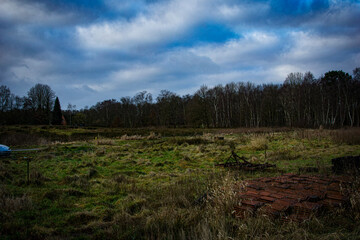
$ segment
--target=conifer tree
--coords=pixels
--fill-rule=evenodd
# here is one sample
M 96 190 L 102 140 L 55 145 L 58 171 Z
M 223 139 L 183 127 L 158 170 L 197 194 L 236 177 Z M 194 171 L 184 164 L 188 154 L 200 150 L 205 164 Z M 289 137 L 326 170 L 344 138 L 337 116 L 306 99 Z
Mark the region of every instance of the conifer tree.
M 56 97 L 55 104 L 54 103 L 53 117 L 53 121 L 52 121 L 54 125 L 61 125 L 62 121 L 62 113 L 60 103 L 58 97 Z

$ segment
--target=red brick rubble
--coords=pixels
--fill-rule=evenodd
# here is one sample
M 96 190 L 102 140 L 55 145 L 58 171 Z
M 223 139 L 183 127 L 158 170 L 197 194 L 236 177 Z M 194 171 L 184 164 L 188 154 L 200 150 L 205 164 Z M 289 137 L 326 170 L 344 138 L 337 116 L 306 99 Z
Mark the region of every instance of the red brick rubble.
M 310 218 L 311 216 L 336 207 L 340 207 L 346 204 L 348 200 L 341 188 L 350 183 L 348 178 L 341 176 L 328 177 L 320 176 L 313 176 L 289 174 L 276 177 L 260 178 L 245 182 L 247 186 L 245 191 L 239 191 L 241 201 L 240 205 L 235 207 L 235 216 L 242 218 L 249 216 L 254 216 L 258 214 L 263 214 L 274 217 L 278 217 L 285 221 L 302 221 Z

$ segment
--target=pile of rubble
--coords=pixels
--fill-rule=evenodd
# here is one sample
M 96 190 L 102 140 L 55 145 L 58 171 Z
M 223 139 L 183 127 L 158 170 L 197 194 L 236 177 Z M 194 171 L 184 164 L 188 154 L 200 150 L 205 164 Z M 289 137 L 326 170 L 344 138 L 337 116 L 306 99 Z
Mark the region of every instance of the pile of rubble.
M 246 189 L 238 193 L 241 200 L 240 205 L 235 207 L 235 216 L 242 218 L 249 216 L 254 216 L 258 214 L 263 214 L 274 217 L 278 217 L 285 221 L 302 221 L 308 219 L 314 214 L 315 215 L 327 210 L 344 205 L 349 201 L 341 189 L 350 183 L 348 178 L 341 176 L 327 177 L 287 174 L 276 177 L 260 178 L 246 182 Z

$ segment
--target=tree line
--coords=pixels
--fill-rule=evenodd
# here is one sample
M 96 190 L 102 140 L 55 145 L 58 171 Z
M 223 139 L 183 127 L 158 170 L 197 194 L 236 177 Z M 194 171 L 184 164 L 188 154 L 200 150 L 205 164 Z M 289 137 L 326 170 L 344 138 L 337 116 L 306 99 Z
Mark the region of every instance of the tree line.
M 142 91 L 131 97 L 123 97 L 118 100 L 111 99 L 100 102 L 91 107 L 75 110 L 75 106 L 69 104 L 67 110 L 61 110 L 60 103 L 55 104 L 55 94 L 48 85 L 37 84 L 29 90 L 26 97 L 18 97 L 11 93 L 9 88 L 5 86 L 0 86 L 0 108 L 1 124 L 64 124 L 80 126 L 98 126 L 131 128 L 155 126 L 180 127 L 232 128 L 237 127 L 279 127 L 279 126 L 316 128 L 321 126 L 331 128 L 350 126 L 359 126 L 360 120 L 360 68 L 355 68 L 352 75 L 341 71 L 329 71 L 317 79 L 311 72 L 301 73 L 290 73 L 282 84 L 264 84 L 258 85 L 248 82 L 229 83 L 224 86 L 220 85 L 210 88 L 204 85 L 192 95 L 181 96 L 168 90 L 162 90 L 155 100 L 150 92 Z

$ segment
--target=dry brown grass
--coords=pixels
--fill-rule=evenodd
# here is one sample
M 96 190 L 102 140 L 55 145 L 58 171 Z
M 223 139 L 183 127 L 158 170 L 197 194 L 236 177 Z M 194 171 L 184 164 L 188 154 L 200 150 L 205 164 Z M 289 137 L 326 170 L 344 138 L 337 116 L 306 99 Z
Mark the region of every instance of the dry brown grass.
M 80 226 L 89 223 L 89 222 L 94 220 L 98 218 L 97 217 L 96 214 L 88 211 L 83 211 L 81 212 L 77 212 L 73 214 L 72 214 L 68 217 L 67 222 L 70 224 L 75 224 L 78 226 Z
M 300 155 L 295 152 L 290 150 L 291 149 L 279 149 L 281 150 L 273 151 L 269 151 L 267 154 L 267 159 L 270 161 L 277 161 L 288 160 L 292 160 L 297 159 Z
M 16 196 L 10 195 L 4 188 L 3 190 L 3 186 L 0 186 L 0 219 L 4 220 L 5 219 L 10 217 L 15 213 L 22 210 L 28 210 L 33 208 L 33 204 L 31 199 L 29 196 L 25 194 L 21 196 Z
M 2 133 L 0 136 L 0 143 L 11 147 L 14 146 L 27 146 L 40 145 L 42 146 L 50 144 L 50 141 L 43 137 L 41 137 L 35 134 L 27 133 L 17 133 L 11 132 L 13 133 Z
M 157 134 L 153 132 L 149 132 L 151 133 L 146 137 L 147 140 L 151 140 L 160 139 L 161 138 L 161 134 L 155 135 Z
M 298 137 L 302 139 L 307 139 L 311 141 L 316 140 L 326 139 L 330 139 L 336 143 L 341 144 L 355 145 L 359 145 L 360 143 L 360 128 L 349 128 L 345 129 L 341 129 L 331 130 L 326 129 L 312 130 L 299 130 L 295 132 L 294 131 L 295 137 Z
M 45 183 L 44 182 L 48 181 L 49 179 L 44 176 L 41 172 L 36 169 L 34 169 L 30 171 L 30 182 L 37 185 L 41 185 Z
M 73 175 L 69 175 L 65 177 L 63 181 L 68 184 L 69 184 L 74 187 L 77 187 L 83 189 L 88 189 L 90 185 L 88 177 L 84 175 L 80 175 L 77 174 Z
M 284 127 L 268 128 L 264 127 L 260 127 L 258 128 L 239 128 L 223 129 L 219 129 L 215 131 L 215 133 L 220 134 L 249 134 L 262 135 L 265 133 L 284 132 L 288 132 L 293 130 L 290 128 Z
M 208 203 L 210 203 L 212 211 L 216 215 L 231 214 L 235 206 L 240 204 L 240 200 L 237 193 L 242 189 L 245 189 L 245 184 L 241 181 L 236 180 L 232 174 L 229 171 L 225 176 L 210 189 L 209 193 Z
M 145 138 L 144 136 L 138 135 L 133 135 L 129 136 L 126 134 L 120 137 L 121 140 L 141 140 Z
M 347 193 L 350 201 L 351 213 L 356 220 L 360 220 L 360 176 L 358 175 L 356 175 L 352 177 L 352 183 L 350 186 L 346 186 L 343 190 Z
M 269 142 L 268 139 L 264 136 L 257 136 L 259 137 L 255 137 L 251 138 L 250 144 L 250 148 L 256 151 L 262 150 L 266 150 L 268 147 Z
M 96 140 L 97 145 L 115 145 L 115 141 L 112 139 L 100 139 Z
M 330 135 L 334 142 L 341 143 L 341 144 L 358 145 L 360 144 L 360 128 L 351 128 L 347 129 L 342 129 L 331 131 Z

